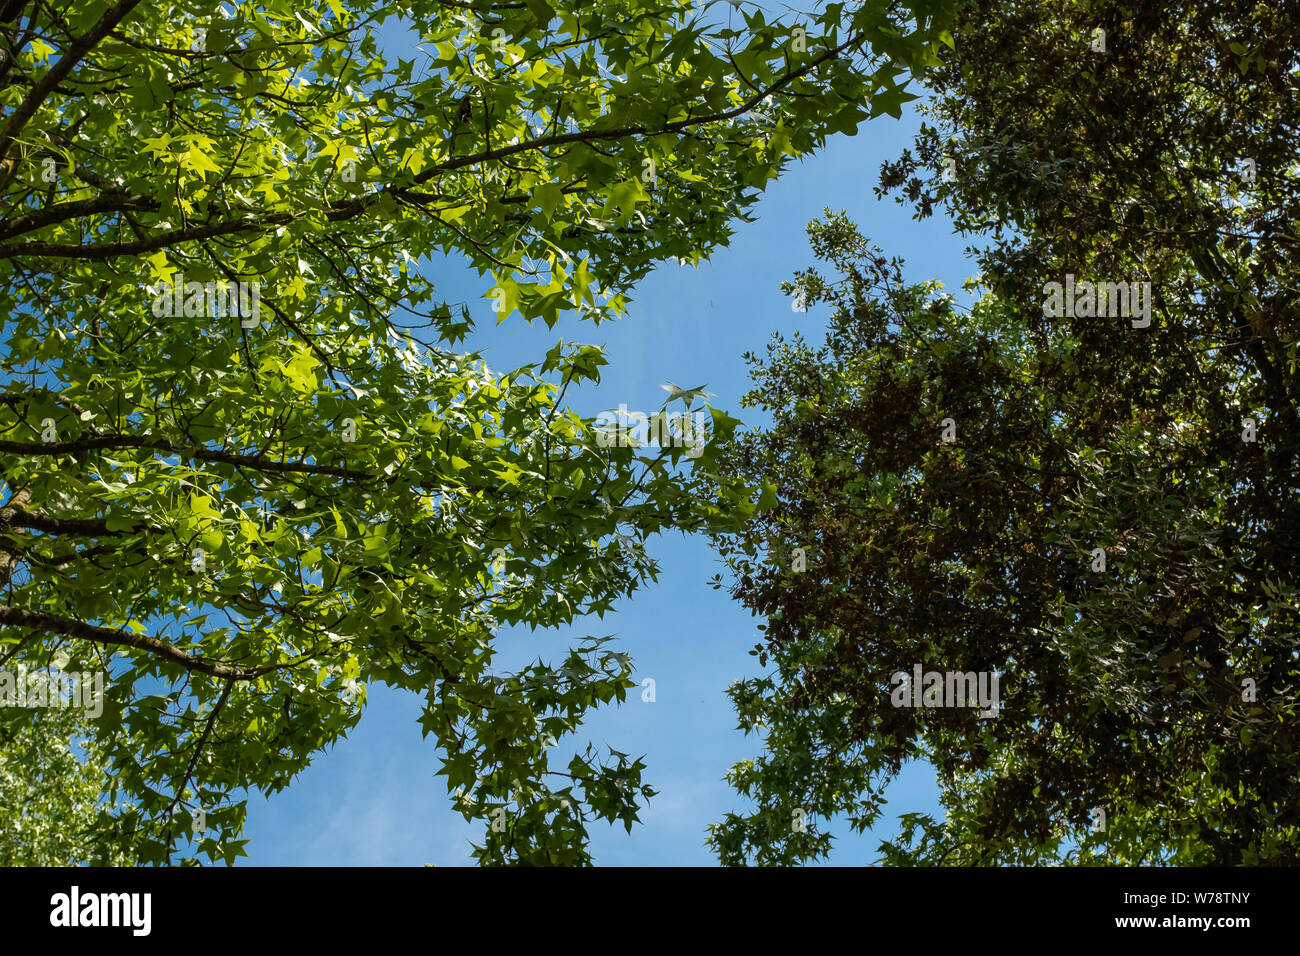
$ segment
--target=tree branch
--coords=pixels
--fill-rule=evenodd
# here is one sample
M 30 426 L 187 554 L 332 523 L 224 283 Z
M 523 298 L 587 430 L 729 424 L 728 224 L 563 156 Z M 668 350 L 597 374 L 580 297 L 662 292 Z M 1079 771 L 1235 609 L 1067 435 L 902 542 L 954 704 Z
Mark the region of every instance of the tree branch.
M 0 625 L 32 628 L 46 633 L 63 635 L 102 644 L 131 647 L 144 650 L 171 663 L 177 664 L 188 670 L 232 680 L 250 680 L 259 676 L 260 671 L 243 669 L 193 656 L 155 637 L 131 634 L 47 613 L 0 605 Z
M 141 0 L 119 0 L 87 33 L 73 42 L 68 51 L 37 83 L 11 116 L 9 121 L 0 133 L 0 160 L 4 159 L 19 134 L 44 101 L 71 71 L 75 65 L 129 13 Z
M 139 449 L 163 452 L 201 461 L 245 467 L 262 472 L 315 474 L 358 480 L 371 480 L 377 477 L 367 472 L 336 466 L 313 464 L 301 461 L 277 462 L 257 456 L 242 455 L 205 449 L 180 449 L 167 441 L 120 435 L 102 435 L 60 442 L 36 443 L 0 440 L 0 451 L 23 455 L 54 455 L 101 449 Z

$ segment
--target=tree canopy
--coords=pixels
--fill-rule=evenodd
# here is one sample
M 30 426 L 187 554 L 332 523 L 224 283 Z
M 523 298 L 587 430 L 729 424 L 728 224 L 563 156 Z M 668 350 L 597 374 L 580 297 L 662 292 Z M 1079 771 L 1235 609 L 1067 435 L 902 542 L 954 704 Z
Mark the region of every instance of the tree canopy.
M 78 709 L 57 706 L 51 709 L 20 712 L 25 719 L 9 719 L 0 724 L 0 866 L 54 866 L 80 865 L 94 860 L 119 865 L 130 864 L 129 856 L 112 847 L 106 852 L 95 842 L 93 829 L 104 795 L 103 781 L 107 768 L 93 724 L 94 716 Z M 37 681 L 52 683 L 49 672 L 22 673 L 23 680 L 34 692 Z
M 795 862 L 823 856 L 840 815 L 859 831 L 881 822 L 884 791 L 906 761 L 925 758 L 937 768 L 946 820 L 911 812 L 881 849 L 885 863 L 962 865 L 1024 863 L 1295 864 L 1300 858 L 1298 524 L 1297 235 L 1297 11 L 1282 4 L 977 2 L 963 6 L 942 64 L 927 77 L 936 95 L 914 148 L 881 169 L 880 189 L 928 216 L 942 207 L 969 237 L 981 271 L 970 308 L 932 283 L 905 283 L 900 262 L 875 247 L 843 213 L 810 224 L 812 251 L 831 271 L 801 270 L 788 288 L 830 314 L 825 345 L 779 337 L 754 364 L 755 388 L 746 403 L 771 412 L 773 428 L 737 437 L 723 456 L 729 472 L 776 488 L 752 526 L 718 538 L 735 597 L 769 622 L 756 656 L 770 672 L 732 687 L 741 726 L 763 736 L 763 754 L 732 769 L 731 782 L 756 806 L 717 822 L 710 839 L 723 862 Z M 1001 675 L 1001 709 L 990 719 L 968 707 L 896 706 L 892 679 L 915 669 Z
M 503 625 L 548 626 L 604 611 L 656 572 L 637 544 L 661 528 L 717 530 L 753 511 L 753 490 L 717 472 L 715 447 L 737 423 L 713 410 L 713 440 L 700 457 L 607 445 L 564 401 L 567 388 L 600 378 L 600 349 L 563 341 L 532 365 L 504 372 L 456 350 L 481 310 L 440 296 L 429 263 L 468 261 L 499 321 L 554 321 L 567 309 L 598 321 L 623 314 L 632 285 L 661 260 L 705 258 L 787 163 L 875 115 L 898 116 L 909 78 L 933 63 L 952 13 L 946 0 L 840 5 L 776 20 L 720 4 L 589 2 L 186 2 L 4 0 L 0 5 L 0 564 L 0 665 L 42 667 L 61 654 L 71 668 L 110 675 L 93 749 L 109 785 L 93 825 L 97 862 L 232 861 L 243 853 L 244 794 L 277 791 L 358 721 L 367 685 L 377 680 L 424 695 L 423 729 L 435 740 L 458 810 L 484 824 L 480 862 L 585 863 L 589 821 L 636 821 L 643 761 L 582 751 L 560 772 L 549 767 L 547 742 L 574 733 L 590 708 L 625 697 L 630 659 L 592 637 L 560 661 L 493 676 L 494 633 Z M 0 707 L 5 732 L 56 718 Z

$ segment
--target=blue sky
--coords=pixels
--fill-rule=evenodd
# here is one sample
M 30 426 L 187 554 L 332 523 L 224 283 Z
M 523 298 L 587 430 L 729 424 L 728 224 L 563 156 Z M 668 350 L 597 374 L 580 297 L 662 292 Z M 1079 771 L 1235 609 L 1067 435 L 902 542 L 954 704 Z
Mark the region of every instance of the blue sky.
M 813 263 L 804 226 L 826 208 L 846 211 L 871 241 L 906 260 L 909 280 L 939 278 L 954 295 L 976 267 L 964 254 L 965 244 L 942 215 L 916 223 L 909 208 L 873 196 L 879 165 L 905 149 L 920 123 L 912 110 L 899 121 L 884 117 L 866 124 L 855 137 L 836 135 L 822 153 L 794 165 L 758 200 L 753 223 L 737 223 L 732 243 L 697 268 L 666 263 L 640 283 L 626 317 L 597 327 L 569 316 L 552 330 L 527 326 L 515 316 L 499 326 L 485 293 L 491 281 L 449 261 L 431 271 L 446 299 L 468 302 L 478 327 L 465 344 L 499 372 L 538 360 L 559 339 L 602 345 L 609 361 L 599 386 L 567 397 L 584 416 L 621 404 L 652 413 L 667 397 L 659 386 L 670 380 L 688 388 L 707 383 L 712 404 L 755 426 L 764 422 L 738 402 L 749 386 L 742 353 L 761 350 L 773 333 L 800 330 L 814 343 L 822 340 L 826 317 L 821 307 L 794 313 L 779 284 Z M 645 780 L 659 791 L 631 833 L 596 822 L 591 849 L 596 865 L 711 865 L 715 861 L 704 845 L 707 825 L 744 805 L 723 780 L 731 763 L 759 753 L 759 740 L 740 733 L 724 691 L 733 680 L 755 672 L 756 618 L 706 581 L 723 568 L 705 539 L 676 536 L 653 538 L 648 551 L 662 566 L 659 580 L 620 604 L 616 613 L 559 631 L 503 629 L 498 636 L 501 670 L 526 659 L 558 657 L 580 636 L 617 634 L 618 649 L 632 654 L 636 680 L 655 679 L 657 700 L 647 704 L 633 691 L 624 705 L 596 712 L 562 750 L 580 749 L 587 741 L 646 758 Z M 285 793 L 249 797 L 247 865 L 471 865 L 470 841 L 480 839 L 481 827 L 452 812 L 434 745 L 420 737 L 418 696 L 371 684 L 366 712 L 350 737 L 316 759 Z M 880 839 L 896 834 L 898 813 L 938 810 L 933 770 L 914 764 L 894 784 L 877 833 L 854 836 L 842 825 L 829 864 L 852 865 L 871 862 Z

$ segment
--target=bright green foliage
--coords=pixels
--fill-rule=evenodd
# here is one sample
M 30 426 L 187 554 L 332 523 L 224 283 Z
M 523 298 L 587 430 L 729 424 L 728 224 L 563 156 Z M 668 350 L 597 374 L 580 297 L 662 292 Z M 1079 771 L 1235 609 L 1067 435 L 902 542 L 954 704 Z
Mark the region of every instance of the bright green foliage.
M 469 259 L 499 317 L 552 322 L 568 308 L 598 320 L 622 313 L 631 284 L 670 255 L 693 263 L 708 255 L 783 165 L 873 115 L 898 113 L 905 73 L 924 68 L 951 11 L 944 1 L 828 8 L 818 16 L 773 22 L 717 4 L 698 17 L 689 3 L 288 3 L 11 2 L 0 5 L 0 312 L 5 343 L 1 400 L 0 647 L 12 662 L 40 661 L 62 647 L 75 669 L 110 671 L 105 714 L 98 723 L 114 805 L 97 824 L 101 844 L 147 863 L 175 860 L 199 810 L 208 826 L 192 857 L 231 862 L 242 853 L 243 788 L 274 793 L 358 721 L 367 683 L 379 680 L 426 696 L 423 725 L 445 756 L 442 770 L 465 816 L 485 821 L 482 862 L 583 863 L 590 820 L 635 821 L 642 762 L 585 753 L 555 775 L 544 742 L 573 733 L 587 710 L 625 697 L 631 661 L 592 639 L 557 666 L 538 662 L 512 675 L 490 674 L 494 631 L 503 624 L 554 625 L 606 610 L 656 571 L 634 544 L 661 529 L 716 529 L 753 511 L 749 489 L 716 477 L 711 447 L 684 471 L 680 448 L 646 461 L 630 448 L 602 447 L 590 425 L 562 405 L 566 388 L 599 378 L 599 349 L 560 343 L 540 363 L 503 373 L 450 350 L 472 327 L 470 308 L 445 301 L 418 264 L 444 254 Z M 169 283 L 244 283 L 242 310 L 181 284 L 179 315 Z M 735 422 L 714 412 L 717 441 Z
M 90 838 L 102 796 L 106 762 L 95 750 L 94 726 L 80 710 L 63 708 L 32 709 L 4 708 L 0 710 L 0 866 L 61 866 L 94 863 L 124 864 L 129 860 L 110 849 L 106 854 Z

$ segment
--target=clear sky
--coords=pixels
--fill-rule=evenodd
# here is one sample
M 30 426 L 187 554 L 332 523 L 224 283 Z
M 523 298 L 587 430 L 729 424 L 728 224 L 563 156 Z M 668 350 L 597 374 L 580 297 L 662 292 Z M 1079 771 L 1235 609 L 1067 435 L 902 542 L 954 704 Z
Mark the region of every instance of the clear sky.
M 478 328 L 459 349 L 480 349 L 495 372 L 538 361 L 558 339 L 603 345 L 608 362 L 599 385 L 566 398 L 584 416 L 620 406 L 653 413 L 667 396 L 659 386 L 670 380 L 686 388 L 707 384 L 712 404 L 755 426 L 764 423 L 738 402 L 749 386 L 742 353 L 761 350 L 773 333 L 801 330 L 814 343 L 824 338 L 824 306 L 797 314 L 778 287 L 798 269 L 814 264 L 803 227 L 826 208 L 846 211 L 871 241 L 906 260 L 909 281 L 938 278 L 961 299 L 960 285 L 977 267 L 964 256 L 965 243 L 941 214 L 917 223 L 908 208 L 873 196 L 879 165 L 909 145 L 920 118 L 910 110 L 898 121 L 884 117 L 864 125 L 855 138 L 837 134 L 822 153 L 795 164 L 758 200 L 753 223 L 737 223 L 731 244 L 697 269 L 665 263 L 642 282 L 624 319 L 597 327 L 569 316 L 553 330 L 525 325 L 516 315 L 498 327 L 486 293 L 491 280 L 450 261 L 431 270 L 444 297 L 469 303 Z M 526 659 L 559 657 L 580 636 L 617 634 L 618 649 L 632 654 L 636 680 L 655 679 L 657 700 L 647 704 L 633 691 L 624 705 L 596 712 L 559 753 L 581 748 L 587 741 L 647 759 L 644 780 L 659 791 L 631 833 L 596 822 L 591 852 L 597 865 L 711 865 L 715 861 L 704 845 L 707 825 L 744 806 L 723 779 L 731 763 L 759 753 L 759 741 L 740 732 L 724 690 L 735 679 L 755 672 L 756 618 L 706 581 L 723 568 L 705 539 L 676 536 L 651 539 L 649 553 L 661 566 L 660 580 L 621 603 L 616 613 L 559 631 L 504 629 L 498 634 L 500 672 Z M 316 759 L 288 790 L 269 799 L 249 796 L 247 865 L 470 865 L 470 839 L 480 840 L 482 823 L 468 824 L 452 810 L 437 752 L 419 731 L 420 698 L 371 684 L 366 712 L 350 737 Z M 938 810 L 933 770 L 924 764 L 908 766 L 889 792 L 889 804 L 876 832 L 857 837 L 840 825 L 830 864 L 851 865 L 872 862 L 880 839 L 896 835 L 898 813 Z

